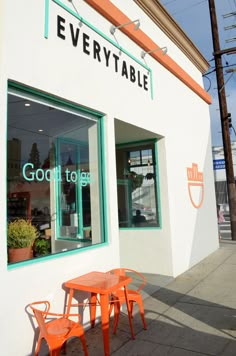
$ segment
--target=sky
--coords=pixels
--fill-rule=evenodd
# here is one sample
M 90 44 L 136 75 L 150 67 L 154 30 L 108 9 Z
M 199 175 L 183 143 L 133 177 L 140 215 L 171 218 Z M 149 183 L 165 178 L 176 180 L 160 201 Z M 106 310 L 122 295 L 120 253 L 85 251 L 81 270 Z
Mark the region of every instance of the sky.
M 212 97 L 212 105 L 210 105 L 212 141 L 212 146 L 222 146 L 222 137 L 221 128 L 219 107 L 215 68 L 213 53 L 212 35 L 211 28 L 208 0 L 159 0 L 161 3 L 180 26 L 200 51 L 209 63 L 210 67 L 204 78 L 204 84 L 205 88 Z M 222 16 L 231 12 L 236 12 L 236 0 L 215 0 L 217 18 L 220 41 L 220 46 L 221 50 L 232 47 L 236 47 L 236 40 L 232 42 L 226 42 L 226 40 L 236 37 L 236 28 L 225 30 L 224 27 L 236 24 L 236 16 L 225 18 Z M 236 54 L 226 55 L 222 55 L 222 62 L 223 66 L 229 66 L 224 68 L 225 87 L 228 111 L 232 117 L 232 123 L 236 131 L 236 72 L 232 73 L 226 73 L 225 70 L 231 68 L 236 68 Z M 233 130 L 231 130 L 231 141 L 236 141 L 236 136 Z

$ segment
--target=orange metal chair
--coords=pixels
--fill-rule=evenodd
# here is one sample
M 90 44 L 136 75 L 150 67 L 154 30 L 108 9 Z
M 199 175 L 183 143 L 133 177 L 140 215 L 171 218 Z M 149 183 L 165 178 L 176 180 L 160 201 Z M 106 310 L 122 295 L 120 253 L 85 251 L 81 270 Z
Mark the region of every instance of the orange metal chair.
M 128 301 L 128 302 L 130 306 L 131 316 L 133 312 L 133 305 L 135 302 L 138 304 L 142 321 L 143 322 L 143 326 L 146 331 L 147 328 L 146 323 L 144 315 L 144 309 L 143 305 L 142 296 L 140 292 L 146 284 L 146 280 L 144 276 L 140 273 L 132 269 L 124 268 L 116 268 L 118 269 L 113 269 L 107 272 L 110 273 L 121 275 L 126 275 L 127 273 L 131 273 L 135 275 L 140 284 L 138 288 L 136 289 L 127 289 Z M 110 315 L 113 309 L 113 305 L 115 307 L 114 314 L 114 321 L 113 332 L 115 335 L 118 323 L 121 305 L 126 302 L 126 301 L 123 289 L 119 289 L 114 294 L 113 292 L 111 296 L 110 309 Z
M 85 356 L 88 356 L 87 346 L 86 345 L 83 326 L 80 323 L 80 314 L 61 314 L 49 312 L 50 308 L 50 303 L 47 301 L 40 301 L 29 304 L 34 313 L 36 319 L 39 326 L 39 335 L 37 345 L 35 352 L 35 356 L 38 356 L 41 344 L 42 339 L 45 339 L 48 345 L 50 352 L 50 356 L 59 356 L 62 346 L 65 347 L 67 340 L 71 337 L 78 336 L 81 340 Z M 73 316 L 78 317 L 78 323 L 68 318 Z M 48 322 L 45 320 L 50 319 Z

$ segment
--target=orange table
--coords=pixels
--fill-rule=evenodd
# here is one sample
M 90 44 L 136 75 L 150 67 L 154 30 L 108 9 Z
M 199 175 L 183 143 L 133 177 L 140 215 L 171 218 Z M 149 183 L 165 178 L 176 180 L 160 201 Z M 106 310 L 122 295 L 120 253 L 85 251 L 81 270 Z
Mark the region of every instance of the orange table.
M 65 286 L 70 289 L 69 296 L 67 311 L 69 313 L 71 308 L 72 300 L 74 294 L 74 290 L 86 291 L 91 293 L 91 326 L 93 327 L 95 322 L 96 310 L 96 297 L 99 293 L 100 297 L 101 317 L 103 336 L 104 346 L 104 354 L 108 356 L 110 355 L 109 338 L 109 295 L 113 292 L 123 287 L 126 299 L 129 321 L 132 337 L 134 340 L 134 335 L 130 307 L 128 302 L 127 295 L 126 286 L 132 281 L 131 277 L 127 276 L 120 276 L 112 274 L 101 272 L 91 272 L 81 276 L 65 282 Z

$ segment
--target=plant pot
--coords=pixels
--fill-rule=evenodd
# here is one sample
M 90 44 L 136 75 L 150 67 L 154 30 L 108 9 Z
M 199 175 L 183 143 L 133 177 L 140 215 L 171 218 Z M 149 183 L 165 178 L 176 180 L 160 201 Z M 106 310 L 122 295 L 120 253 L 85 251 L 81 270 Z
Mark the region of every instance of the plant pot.
M 9 248 L 8 251 L 8 258 L 10 263 L 15 262 L 17 262 L 30 259 L 33 258 L 33 251 L 31 247 L 27 247 L 25 248 Z

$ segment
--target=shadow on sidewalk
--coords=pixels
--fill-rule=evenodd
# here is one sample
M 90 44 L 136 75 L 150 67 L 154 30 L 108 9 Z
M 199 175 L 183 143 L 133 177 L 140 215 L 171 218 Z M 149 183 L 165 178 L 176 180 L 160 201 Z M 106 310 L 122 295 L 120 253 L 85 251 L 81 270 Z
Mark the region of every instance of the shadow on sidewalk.
M 168 277 L 156 275 L 147 275 L 148 282 L 144 291 L 144 300 L 145 316 L 148 328 L 144 331 L 139 312 L 135 307 L 133 322 L 136 339 L 132 340 L 127 316 L 125 310 L 121 314 L 116 335 L 112 334 L 113 319 L 110 320 L 110 342 L 111 356 L 210 356 L 236 356 L 236 285 L 235 281 L 236 267 L 236 245 L 228 242 L 223 244 L 225 249 L 219 249 L 202 262 L 175 279 Z M 86 331 L 86 340 L 90 356 L 104 356 L 101 325 L 99 322 L 95 328 Z M 72 356 L 78 354 L 83 354 L 79 339 L 73 339 L 67 346 L 67 356 Z M 133 279 L 133 284 L 137 283 Z
M 233 308 L 225 307 L 216 303 L 211 303 L 201 299 L 191 297 L 191 302 L 186 302 L 186 295 L 164 288 L 162 288 L 144 301 L 145 307 L 145 315 L 148 326 L 148 330 L 143 330 L 139 313 L 136 308 L 133 320 L 136 339 L 132 341 L 131 337 L 127 315 L 122 312 L 119 322 L 118 330 L 116 335 L 112 335 L 112 329 L 110 333 L 111 356 L 146 356 L 150 355 L 155 356 L 198 356 L 202 355 L 225 356 L 236 356 L 236 310 Z M 86 332 L 86 339 L 90 356 L 103 356 L 103 342 L 100 324 Z M 68 346 L 67 355 L 83 354 L 79 340 L 72 340 Z

